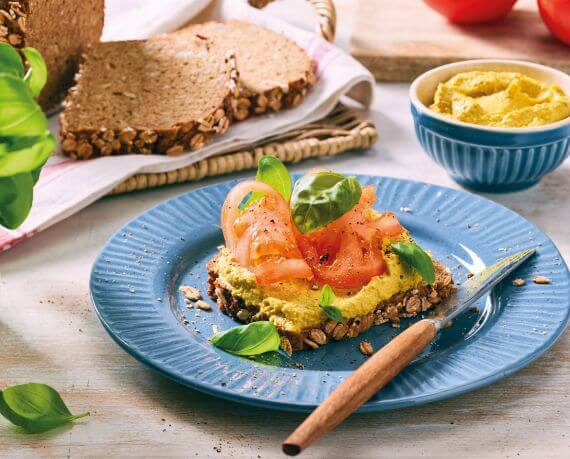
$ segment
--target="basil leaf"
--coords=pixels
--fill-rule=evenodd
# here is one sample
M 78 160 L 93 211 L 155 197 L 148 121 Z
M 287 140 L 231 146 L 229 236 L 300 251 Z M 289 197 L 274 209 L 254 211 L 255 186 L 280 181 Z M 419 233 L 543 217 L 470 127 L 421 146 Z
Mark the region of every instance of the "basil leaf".
M 342 322 L 344 319 L 342 313 L 339 308 L 338 308 L 334 306 L 321 306 L 322 309 L 325 314 L 328 318 L 333 320 L 337 322 Z
M 34 97 L 38 97 L 40 93 L 47 81 L 47 67 L 40 53 L 35 48 L 27 47 L 21 51 L 26 59 L 29 69 L 24 79 L 26 81 L 29 88 Z
M 256 180 L 264 183 L 270 186 L 280 194 L 284 198 L 286 202 L 289 202 L 291 195 L 291 178 L 285 165 L 275 156 L 269 155 L 265 156 L 262 156 L 258 162 L 258 168 L 256 176 Z M 242 211 L 244 209 L 252 203 L 262 198 L 264 193 L 254 192 L 250 194 L 248 199 L 241 207 Z
M 30 172 L 33 182 L 34 186 L 36 184 L 39 179 L 41 171 L 45 163 L 44 163 L 39 166 L 39 167 L 35 169 Z
M 38 179 L 42 168 L 55 147 L 55 138 L 48 130 L 48 120 L 33 97 L 38 95 L 47 81 L 47 72 L 45 64 L 39 52 L 31 47 L 22 50 L 29 69 L 27 75 L 20 53 L 8 44 L 0 43 L 0 221 L 0 225 L 12 229 L 16 228 L 25 220 L 32 206 L 33 188 Z
M 333 306 L 336 297 L 332 288 L 327 284 L 325 284 L 322 289 L 319 304 L 326 316 L 331 319 L 337 322 L 342 322 L 343 318 L 342 313 L 339 308 Z
M 276 328 L 271 322 L 265 321 L 257 321 L 243 326 L 239 326 L 217 333 L 210 338 L 212 345 L 233 354 L 243 356 L 250 356 L 262 354 L 266 352 L 279 350 L 280 338 Z
M 10 229 L 15 229 L 25 220 L 32 206 L 34 181 L 31 173 L 23 173 L 8 177 L 0 177 L 0 225 Z
M 332 172 L 320 172 L 306 175 L 297 181 L 291 197 L 291 211 L 293 221 L 301 233 L 308 233 L 319 229 L 336 220 L 354 207 L 360 199 L 362 191 L 360 185 L 355 177 L 348 177 Z
M 393 251 L 398 254 L 401 260 L 406 264 L 410 266 L 418 272 L 427 283 L 432 284 L 435 282 L 435 271 L 432 259 L 421 247 L 414 243 L 397 242 L 391 244 Z
M 21 148 L 15 149 L 0 150 L 0 177 L 5 176 L 9 176 L 25 172 L 30 172 L 35 170 L 44 164 L 55 148 L 56 143 L 54 137 L 51 133 L 47 132 L 41 138 L 32 138 L 28 141 L 28 145 Z M 17 138 L 21 140 L 25 138 Z
M 2 108 L 0 111 L 0 137 L 21 136 L 30 137 L 43 135 L 48 127 L 47 119 L 42 111 L 40 106 L 35 101 L 23 80 L 8 74 L 0 74 L 0 105 Z
M 20 78 L 24 78 L 24 71 L 25 71 L 21 56 L 16 49 L 7 43 L 3 42 L 0 42 L 0 73 L 5 73 L 13 75 Z
M 12 423 L 23 428 L 30 433 L 39 433 L 63 425 L 81 417 L 88 416 L 89 412 L 74 416 L 68 409 L 58 392 L 46 384 L 29 383 L 10 387 L 0 392 L 0 413 Z
M 325 284 L 322 289 L 321 292 L 320 300 L 319 304 L 322 306 L 330 306 L 334 303 L 335 299 L 335 295 L 333 289 L 327 284 Z

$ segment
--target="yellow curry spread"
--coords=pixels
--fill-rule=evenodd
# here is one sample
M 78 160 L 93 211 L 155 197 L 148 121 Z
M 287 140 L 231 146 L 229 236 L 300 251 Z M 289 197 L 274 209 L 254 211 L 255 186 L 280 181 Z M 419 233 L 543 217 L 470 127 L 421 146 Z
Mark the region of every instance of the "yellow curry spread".
M 307 281 L 293 281 L 281 282 L 269 285 L 258 285 L 253 274 L 236 263 L 227 249 L 222 249 L 216 263 L 216 269 L 219 283 L 234 295 L 240 297 L 248 304 L 259 306 L 258 320 L 269 320 L 280 329 L 294 333 L 298 333 L 318 326 L 326 321 L 326 317 L 319 305 L 320 290 L 313 290 Z M 339 308 L 344 318 L 353 318 L 373 312 L 381 301 L 388 300 L 395 294 L 415 288 L 422 282 L 422 278 L 413 269 L 402 264 L 398 256 L 392 253 L 384 253 L 385 261 L 387 265 L 387 274 L 372 278 L 369 283 L 356 291 L 351 292 L 337 293 L 334 305 Z
M 434 97 L 434 101 L 430 108 L 436 112 L 462 122 L 488 126 L 513 128 L 539 126 L 556 122 L 570 117 L 570 99 L 559 86 L 545 83 L 516 72 L 472 71 L 457 74 L 446 82 L 439 84 Z

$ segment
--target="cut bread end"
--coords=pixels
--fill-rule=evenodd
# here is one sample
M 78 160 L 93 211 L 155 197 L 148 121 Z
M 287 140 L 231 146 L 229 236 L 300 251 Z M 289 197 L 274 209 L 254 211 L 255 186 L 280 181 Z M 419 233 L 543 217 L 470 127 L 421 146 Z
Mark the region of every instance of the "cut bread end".
M 288 353 L 305 349 L 315 349 L 332 341 L 354 338 L 374 326 L 390 322 L 395 327 L 399 326 L 401 318 L 409 318 L 431 309 L 452 294 L 456 289 L 449 270 L 439 262 L 435 262 L 436 280 L 433 286 L 423 283 L 416 288 L 395 295 L 389 299 L 378 304 L 374 311 L 368 314 L 338 322 L 331 320 L 324 322 L 321 327 L 309 329 L 297 334 L 278 329 L 281 339 L 281 348 Z M 218 281 L 218 276 L 215 268 L 216 256 L 208 263 L 208 295 L 217 302 L 219 309 L 237 321 L 243 323 L 248 323 L 254 320 L 268 320 L 258 316 L 259 308 L 255 305 L 248 304 L 241 298 L 233 294 Z
M 253 115 L 277 111 L 298 106 L 307 93 L 316 83 L 315 65 L 304 49 L 285 36 L 260 26 L 246 22 L 233 20 L 226 23 L 210 22 L 187 27 L 175 33 L 182 35 L 198 36 L 212 40 L 213 45 L 224 49 L 231 48 L 236 52 L 237 64 L 240 72 L 239 95 L 235 116 L 235 120 L 243 120 Z
M 234 53 L 212 47 L 209 41 L 196 38 L 189 40 L 178 35 L 163 35 L 144 41 L 131 41 L 99 43 L 87 52 L 76 77 L 76 85 L 69 91 L 61 118 L 61 143 L 63 154 L 80 159 L 123 154 L 158 154 L 175 155 L 202 147 L 216 135 L 224 133 L 229 127 L 236 105 L 239 77 Z
M 60 103 L 69 87 L 73 84 L 73 78 L 78 68 L 81 53 L 90 45 L 99 41 L 102 32 L 104 19 L 104 0 L 84 0 L 80 2 L 76 0 L 0 0 L 0 41 L 7 42 L 18 48 L 33 47 L 39 50 L 45 60 L 48 71 L 48 80 L 38 100 L 41 106 L 46 110 L 54 108 Z

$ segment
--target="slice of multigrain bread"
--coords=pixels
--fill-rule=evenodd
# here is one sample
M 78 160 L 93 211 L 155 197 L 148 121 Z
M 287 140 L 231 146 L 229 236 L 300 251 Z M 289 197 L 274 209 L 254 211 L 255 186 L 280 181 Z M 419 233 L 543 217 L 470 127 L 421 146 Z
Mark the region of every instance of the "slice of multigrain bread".
M 39 98 L 40 105 L 47 110 L 55 107 L 63 98 L 68 88 L 72 85 L 82 51 L 88 46 L 99 41 L 102 32 L 104 19 L 104 0 L 0 0 L 0 41 L 7 42 L 18 48 L 33 47 L 39 50 L 45 60 L 48 71 L 48 80 Z
M 210 46 L 209 41 L 196 37 L 190 38 L 179 35 L 162 35 L 147 40 L 100 43 L 92 47 L 86 54 L 76 77 L 76 85 L 69 91 L 61 118 L 61 147 L 65 155 L 81 159 L 120 154 L 156 154 L 177 155 L 188 149 L 199 149 L 215 135 L 226 131 L 231 121 L 236 101 L 238 76 L 234 53 Z
M 331 341 L 337 341 L 356 337 L 373 326 L 389 322 L 395 327 L 399 326 L 401 318 L 408 318 L 429 310 L 455 292 L 456 288 L 449 270 L 439 262 L 434 262 L 436 280 L 433 285 L 422 283 L 415 289 L 399 293 L 389 299 L 378 304 L 374 311 L 368 314 L 338 322 L 331 320 L 326 321 L 320 328 L 315 328 L 295 334 L 278 329 L 281 336 L 281 348 L 288 353 L 305 349 L 315 349 Z M 254 320 L 267 320 L 267 317 L 259 317 L 259 306 L 247 304 L 238 296 L 233 295 L 231 291 L 220 284 L 216 268 L 217 256 L 208 263 L 208 293 L 217 303 L 220 310 L 239 322 L 248 323 Z
M 240 74 L 240 95 L 235 116 L 236 120 L 243 120 L 254 114 L 260 114 L 270 111 L 276 111 L 297 106 L 310 88 L 316 83 L 315 67 L 305 50 L 285 36 L 260 26 L 242 21 L 230 21 L 226 23 L 211 22 L 189 26 L 176 33 L 182 35 L 196 36 L 211 39 L 214 45 L 223 49 L 232 49 L 236 52 L 237 64 Z

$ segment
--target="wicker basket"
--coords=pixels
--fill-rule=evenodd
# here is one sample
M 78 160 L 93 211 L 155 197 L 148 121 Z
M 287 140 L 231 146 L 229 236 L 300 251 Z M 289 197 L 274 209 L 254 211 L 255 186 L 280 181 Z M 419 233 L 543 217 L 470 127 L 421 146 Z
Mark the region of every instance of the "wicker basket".
M 377 137 L 377 132 L 373 122 L 362 119 L 353 109 L 340 105 L 330 114 L 321 120 L 283 134 L 266 139 L 262 142 L 239 150 L 212 157 L 192 165 L 168 172 L 158 173 L 137 174 L 115 187 L 110 194 L 119 194 L 197 180 L 207 177 L 227 174 L 247 169 L 255 168 L 260 157 L 269 154 L 275 155 L 285 162 L 297 162 L 307 158 L 335 155 L 350 150 L 368 148 L 374 143 Z M 317 33 L 328 41 L 334 41 L 336 18 L 336 14 L 332 0 L 308 0 L 317 11 Z M 274 0 L 248 0 L 253 6 L 262 7 Z

